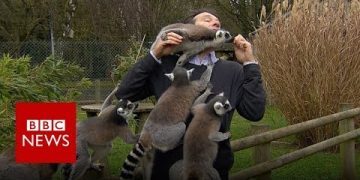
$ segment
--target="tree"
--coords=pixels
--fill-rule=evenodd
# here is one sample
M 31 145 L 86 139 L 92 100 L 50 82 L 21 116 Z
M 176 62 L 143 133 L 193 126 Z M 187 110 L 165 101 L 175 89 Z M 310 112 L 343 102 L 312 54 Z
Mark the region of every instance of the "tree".
M 244 36 L 248 36 L 252 32 L 259 28 L 264 24 L 270 24 L 274 18 L 274 13 L 273 8 L 280 4 L 281 11 L 283 15 L 291 11 L 293 4 L 293 0 L 230 0 L 226 1 L 214 0 L 216 6 L 221 10 L 225 12 L 227 16 L 234 20 L 236 25 L 238 29 Z
M 31 39 L 40 39 L 44 38 L 48 35 L 45 33 L 48 28 L 47 17 L 48 19 L 48 11 L 42 11 L 47 10 L 47 6 L 46 1 L 41 1 L 31 0 L 27 1 L 15 0 L 4 0 L 0 2 L 0 10 L 2 14 L 0 17 L 0 41 L 7 41 L 20 42 Z

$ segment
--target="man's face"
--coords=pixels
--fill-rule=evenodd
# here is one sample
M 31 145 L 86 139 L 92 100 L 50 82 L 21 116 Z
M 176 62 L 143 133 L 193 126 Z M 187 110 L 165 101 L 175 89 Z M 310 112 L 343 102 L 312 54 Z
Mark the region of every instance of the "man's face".
M 219 19 L 215 16 L 209 13 L 205 12 L 199 14 L 194 17 L 195 23 L 193 24 L 202 26 L 216 31 L 220 29 L 221 25 Z

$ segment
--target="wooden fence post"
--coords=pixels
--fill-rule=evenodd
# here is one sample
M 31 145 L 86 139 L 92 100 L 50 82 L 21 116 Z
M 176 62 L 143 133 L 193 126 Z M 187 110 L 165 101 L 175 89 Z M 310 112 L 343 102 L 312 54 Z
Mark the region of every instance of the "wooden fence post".
M 356 178 L 355 157 L 355 140 L 353 139 L 340 144 L 340 153 L 342 166 L 342 179 L 349 180 L 355 180 Z M 345 119 L 339 122 L 339 134 L 343 134 L 350 131 L 354 130 L 354 122 L 353 118 L 348 118 L 350 119 Z M 353 104 L 347 104 L 343 103 L 342 105 L 341 103 L 340 111 L 345 111 L 350 109 L 353 108 Z
M 270 142 L 262 144 L 261 144 L 254 147 L 253 153 L 253 157 L 255 164 L 258 164 L 266 161 L 271 160 Z M 264 124 L 254 123 L 251 126 L 253 135 L 268 131 L 270 130 L 269 126 Z M 258 180 L 270 180 L 271 178 L 271 171 L 269 171 L 255 177 Z
M 95 103 L 98 104 L 101 102 L 101 84 L 99 79 L 96 79 L 95 82 Z

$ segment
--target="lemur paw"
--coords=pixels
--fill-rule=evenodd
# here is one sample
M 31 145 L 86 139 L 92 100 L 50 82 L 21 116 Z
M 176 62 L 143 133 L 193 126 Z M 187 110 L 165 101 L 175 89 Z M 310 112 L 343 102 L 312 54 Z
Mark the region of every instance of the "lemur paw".
M 135 134 L 130 142 L 130 144 L 135 144 L 139 141 L 140 137 L 141 134 L 139 133 L 140 134 Z
M 100 163 L 91 163 L 90 168 L 95 170 L 99 172 L 103 171 L 104 167 L 105 167 L 104 164 Z
M 186 33 L 187 32 L 181 29 L 170 29 L 168 30 L 167 30 L 163 32 L 162 33 L 160 36 L 160 38 L 164 41 L 168 40 L 167 35 L 168 33 L 172 32 L 177 34 L 181 36 L 185 39 L 188 39 L 188 34 Z
M 231 137 L 231 133 L 230 132 L 226 132 L 224 133 L 225 137 L 230 138 Z
M 166 41 L 167 39 L 167 32 L 163 32 L 160 36 L 161 40 Z

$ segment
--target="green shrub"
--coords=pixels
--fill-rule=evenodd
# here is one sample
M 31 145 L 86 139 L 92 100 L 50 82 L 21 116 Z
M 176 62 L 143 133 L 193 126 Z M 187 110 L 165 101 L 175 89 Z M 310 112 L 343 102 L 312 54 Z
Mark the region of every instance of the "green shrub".
M 115 58 L 115 68 L 112 73 L 113 81 L 116 82 L 122 79 L 122 78 L 126 73 L 135 63 L 149 52 L 149 51 L 150 50 L 143 46 L 143 42 L 141 41 L 135 40 L 137 39 L 133 36 L 128 40 L 130 45 L 128 49 L 126 54 L 122 55 L 118 54 Z
M 16 59 L 11 58 L 9 55 L 4 55 L 0 60 L 0 140 L 1 144 L 0 149 L 6 145 L 9 142 L 13 141 L 14 127 L 14 109 L 16 101 L 70 101 L 77 97 L 80 93 L 77 88 L 90 85 L 90 81 L 83 77 L 83 69 L 80 67 L 74 64 L 67 63 L 60 59 L 52 57 L 48 58 L 40 64 L 34 67 L 31 67 L 30 62 L 31 61 L 30 57 L 23 57 Z M 68 88 L 67 83 L 72 83 L 72 88 Z
M 130 45 L 128 49 L 126 54 L 122 55 L 118 54 L 115 58 L 115 67 L 113 71 L 112 72 L 112 78 L 113 82 L 119 82 L 133 65 L 142 58 L 149 52 L 148 48 L 144 47 L 144 43 L 143 41 L 139 41 L 133 36 L 128 40 Z M 155 103 L 155 99 L 153 96 L 141 101 L 144 102 L 148 102 Z

